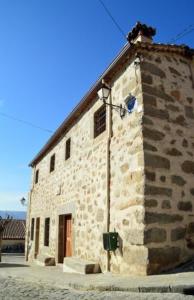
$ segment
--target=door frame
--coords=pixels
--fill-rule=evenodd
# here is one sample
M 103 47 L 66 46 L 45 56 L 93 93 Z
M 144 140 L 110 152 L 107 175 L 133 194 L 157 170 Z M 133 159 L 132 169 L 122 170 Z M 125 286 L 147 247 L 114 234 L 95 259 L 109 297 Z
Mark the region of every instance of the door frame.
M 36 259 L 39 252 L 40 236 L 40 217 L 38 217 L 36 218 L 35 233 L 35 239 L 34 254 L 34 258 Z
M 66 231 L 65 225 L 65 221 L 70 215 L 71 219 L 71 245 L 72 249 L 71 250 L 73 256 L 73 218 L 72 213 L 67 213 L 69 214 L 60 214 L 58 220 L 58 260 L 57 258 L 58 263 L 63 263 L 64 256 L 65 257 L 66 257 L 65 253 L 66 249 L 66 243 L 67 241 L 65 237 L 65 229 Z

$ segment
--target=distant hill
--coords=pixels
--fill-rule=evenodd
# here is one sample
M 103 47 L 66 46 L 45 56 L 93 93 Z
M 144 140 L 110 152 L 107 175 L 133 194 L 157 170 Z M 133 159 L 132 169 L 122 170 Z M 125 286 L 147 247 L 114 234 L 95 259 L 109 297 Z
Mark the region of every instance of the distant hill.
M 24 211 L 1 211 L 0 209 L 0 216 L 3 218 L 7 218 L 8 215 L 14 219 L 19 219 L 23 220 L 24 219 L 25 221 L 26 217 L 26 212 Z

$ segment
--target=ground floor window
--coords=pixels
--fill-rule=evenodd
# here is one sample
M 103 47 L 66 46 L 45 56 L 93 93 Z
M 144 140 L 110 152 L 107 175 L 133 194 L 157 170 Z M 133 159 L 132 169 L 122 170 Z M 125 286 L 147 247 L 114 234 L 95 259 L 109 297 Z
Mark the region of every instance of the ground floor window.
M 50 218 L 45 218 L 45 224 L 44 239 L 44 246 L 49 246 L 49 239 L 50 225 Z
M 31 221 L 31 235 L 30 233 L 31 241 L 35 240 L 34 239 L 34 218 L 32 218 Z

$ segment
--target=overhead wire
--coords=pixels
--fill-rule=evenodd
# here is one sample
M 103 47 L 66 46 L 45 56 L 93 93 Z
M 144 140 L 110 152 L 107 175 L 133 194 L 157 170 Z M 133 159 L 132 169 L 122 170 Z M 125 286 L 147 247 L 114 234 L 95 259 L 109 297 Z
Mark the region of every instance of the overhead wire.
M 100 3 L 104 9 L 115 25 L 124 38 L 127 40 L 127 37 L 125 33 L 121 27 L 115 19 L 112 14 L 108 8 L 104 3 L 103 0 L 99 0 Z M 194 31 L 194 24 L 190 24 L 192 25 L 187 26 L 184 30 L 179 33 L 173 38 L 167 43 L 172 43 L 187 35 L 193 31 Z
M 172 43 L 176 41 L 185 36 L 193 31 L 194 31 L 194 24 L 192 24 L 188 26 L 183 30 L 179 33 L 173 38 L 168 42 L 171 43 Z
M 11 119 L 18 122 L 23 123 L 27 125 L 41 130 L 44 131 L 51 133 L 52 133 L 54 132 L 49 129 L 44 128 L 30 122 L 16 117 L 14 116 L 12 116 L 8 114 L 0 112 L 0 115 L 7 118 Z
M 115 25 L 126 41 L 127 39 L 126 35 L 125 33 L 121 27 L 115 19 L 108 8 L 104 3 L 102 0 L 99 0 L 99 1 L 104 9 Z
M 27 125 L 50 133 L 53 133 L 53 131 L 49 129 L 41 127 L 30 122 L 13 116 L 9 115 L 5 113 L 0 112 L 1 117 L 2 116 L 13 120 Z M 121 27 L 115 19 L 108 8 L 104 3 L 102 0 L 99 0 L 100 4 L 101 4 L 105 11 L 111 19 L 112 21 L 115 25 L 124 38 L 127 40 L 127 37 L 125 33 Z M 167 43 L 172 43 L 185 36 L 193 31 L 194 31 L 194 24 L 190 24 L 192 25 L 187 26 L 184 30 L 179 33 L 173 38 Z

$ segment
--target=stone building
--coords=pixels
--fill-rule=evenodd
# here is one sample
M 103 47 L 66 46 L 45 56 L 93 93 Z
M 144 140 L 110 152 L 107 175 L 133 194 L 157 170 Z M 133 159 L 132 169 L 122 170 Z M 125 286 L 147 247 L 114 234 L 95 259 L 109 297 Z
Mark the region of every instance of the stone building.
M 157 44 L 151 41 L 156 31 L 152 28 L 138 22 L 128 35 L 128 42 L 114 60 L 58 129 L 30 164 L 33 172 L 32 186 L 29 195 L 28 217 L 27 258 L 30 262 L 35 259 L 40 262 L 44 262 L 46 258 L 52 257 L 56 263 L 63 263 L 64 257 L 71 257 L 92 261 L 100 266 L 102 272 L 109 270 L 114 273 L 143 275 L 158 273 L 188 260 L 194 256 L 194 108 L 194 50 L 184 45 Z M 118 248 L 114 251 L 105 251 L 103 245 L 103 232 L 118 232 Z M 98 92 L 102 87 L 102 79 L 110 89 L 108 98 L 104 102 L 99 99 Z
M 16 253 L 24 253 L 25 244 L 25 240 L 26 224 L 25 220 L 20 220 L 12 219 L 8 221 L 2 233 L 2 237 L 1 235 L 2 240 L 1 247 L 1 251 L 4 253 L 11 253 L 9 252 Z

